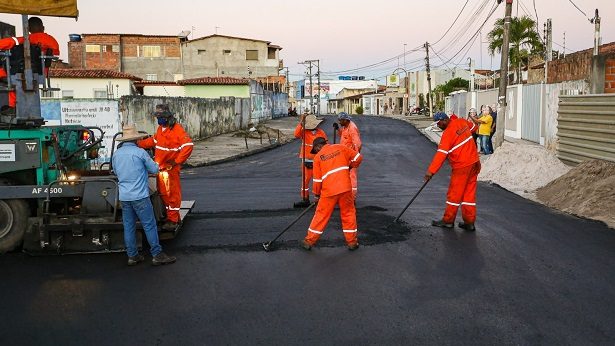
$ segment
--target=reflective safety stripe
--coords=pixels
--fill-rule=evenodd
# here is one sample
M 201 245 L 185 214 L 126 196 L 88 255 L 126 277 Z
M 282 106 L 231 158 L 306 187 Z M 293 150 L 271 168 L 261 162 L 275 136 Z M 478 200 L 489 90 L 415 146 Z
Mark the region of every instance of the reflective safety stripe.
M 313 160 L 309 159 L 305 159 L 305 162 L 309 162 L 313 163 Z
M 155 148 L 160 150 L 167 151 L 179 151 L 185 147 L 188 146 L 192 146 L 194 145 L 191 141 L 190 143 L 186 143 L 177 148 L 168 148 L 160 146 L 155 146 Z
M 348 170 L 350 168 L 347 166 L 343 166 L 329 171 L 325 174 L 323 176 L 321 181 L 325 179 L 331 174 L 344 170 Z M 314 181 L 316 181 L 315 179 Z
M 320 231 L 314 230 L 310 228 L 308 228 L 308 231 L 316 234 L 321 234 L 324 232 Z
M 451 202 L 447 201 L 446 202 L 447 204 L 455 206 L 460 206 L 461 204 Z
M 448 155 L 448 151 L 442 150 L 443 149 L 439 149 L 436 151 L 444 153 L 446 155 Z
M 313 179 L 313 182 L 316 182 L 321 183 L 323 181 L 320 179 Z
M 357 160 L 360 156 L 360 153 L 357 153 L 353 159 L 351 161 L 353 162 Z
M 344 233 L 356 233 L 357 231 L 357 229 L 353 229 L 355 230 L 343 230 Z
M 16 46 L 19 46 L 19 42 L 17 38 L 15 37 L 11 37 L 14 41 Z
M 153 142 L 155 143 L 159 142 L 154 138 L 153 137 Z
M 474 123 L 472 123 L 472 128 L 471 126 L 470 131 L 474 130 L 474 129 L 476 126 L 476 124 Z
M 476 206 L 476 203 L 468 202 L 462 202 L 461 205 Z
M 167 206 L 166 209 L 169 210 L 178 211 L 182 208 L 174 208 Z
M 470 136 L 463 141 L 449 150 L 449 153 L 460 147 L 466 143 L 474 137 Z
M 358 188 L 352 188 L 352 190 L 358 190 Z

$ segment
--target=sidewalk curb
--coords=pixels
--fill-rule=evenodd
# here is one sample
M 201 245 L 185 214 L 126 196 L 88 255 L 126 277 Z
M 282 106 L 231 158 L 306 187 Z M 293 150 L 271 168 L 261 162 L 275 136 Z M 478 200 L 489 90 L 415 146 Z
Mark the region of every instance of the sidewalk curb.
M 225 158 L 206 162 L 195 164 L 191 164 L 185 163 L 187 164 L 182 165 L 182 168 L 194 168 L 210 166 L 238 160 L 242 158 L 250 156 L 273 149 L 284 145 L 292 142 L 292 141 L 285 143 L 277 143 L 251 150 Z

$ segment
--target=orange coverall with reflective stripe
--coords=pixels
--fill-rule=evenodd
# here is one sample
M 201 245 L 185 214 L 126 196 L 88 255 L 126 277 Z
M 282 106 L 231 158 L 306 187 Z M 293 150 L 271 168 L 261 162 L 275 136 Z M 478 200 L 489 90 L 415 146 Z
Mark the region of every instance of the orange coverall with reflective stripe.
M 436 153 L 431 164 L 428 169 L 431 174 L 435 174 L 441 167 L 443 163 L 447 158 L 452 168 L 451 178 L 447 196 L 446 207 L 442 221 L 449 223 L 454 223 L 459 206 L 461 206 L 464 223 L 473 224 L 476 218 L 476 193 L 477 177 L 480 170 L 480 161 L 478 156 L 476 144 L 473 139 L 471 129 L 472 124 L 464 119 L 451 120 L 444 132 Z
M 314 158 L 314 154 L 311 154 L 312 144 L 314 139 L 318 137 L 322 137 L 327 139 L 326 133 L 321 128 L 317 128 L 313 130 L 305 130 L 305 141 L 304 145 L 305 151 L 305 163 L 309 162 L 312 163 Z M 305 200 L 309 199 L 309 185 L 312 179 L 313 175 L 313 169 L 305 167 L 303 177 L 303 181 L 301 193 L 301 198 Z M 296 127 L 294 133 L 295 138 L 303 139 L 303 128 L 300 122 Z M 303 158 L 303 149 L 304 148 L 300 147 L 299 154 L 299 158 Z
M 358 152 L 362 151 L 361 150 L 362 146 L 359 129 L 353 121 L 349 121 L 348 126 L 342 126 L 339 130 L 340 144 L 348 147 Z M 358 168 L 350 169 L 350 177 L 352 185 L 352 192 L 353 198 L 357 198 L 356 197 L 358 190 Z
M 340 144 L 324 145 L 314 159 L 314 187 L 314 194 L 320 196 L 315 214 L 309 226 L 305 241 L 311 245 L 316 243 L 326 227 L 336 205 L 339 205 L 343 231 L 346 243 L 351 244 L 357 243 L 357 230 L 356 213 L 349 170 L 358 167 L 361 163 L 363 158 L 360 153 Z
M 39 45 L 43 54 L 45 54 L 48 49 L 52 49 L 52 54 L 56 56 L 60 54 L 59 45 L 53 36 L 49 35 L 46 33 L 32 33 L 29 37 L 31 45 Z M 0 39 L 0 50 L 9 50 L 16 46 L 23 44 L 24 38 L 22 37 L 10 37 L 8 38 Z M 8 98 L 9 96 L 9 107 L 14 108 L 16 104 L 16 96 L 14 91 L 9 91 Z M 4 66 L 0 66 L 0 78 L 8 77 L 4 68 Z
M 193 142 L 180 124 L 174 124 L 171 128 L 166 128 L 162 126 L 158 126 L 156 133 L 151 137 L 138 141 L 138 146 L 145 149 L 155 148 L 154 161 L 158 163 L 160 167 L 160 171 L 157 181 L 158 190 L 167 209 L 167 220 L 176 223 L 180 221 L 179 212 L 181 205 L 182 198 L 181 193 L 180 174 L 181 166 L 191 155 L 193 148 Z M 167 162 L 173 160 L 176 164 L 169 170 L 167 170 L 169 166 Z

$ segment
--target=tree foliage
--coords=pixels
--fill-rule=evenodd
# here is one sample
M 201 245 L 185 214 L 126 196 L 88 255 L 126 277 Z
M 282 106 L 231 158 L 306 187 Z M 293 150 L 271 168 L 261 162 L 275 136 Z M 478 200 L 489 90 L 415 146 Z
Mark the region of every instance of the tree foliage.
M 515 68 L 516 81 L 519 83 L 522 67 L 528 65 L 530 55 L 541 54 L 544 50 L 544 46 L 536 29 L 536 22 L 527 15 L 522 17 L 515 17 L 511 18 L 510 29 L 510 36 L 509 57 L 510 65 Z M 488 50 L 491 55 L 502 52 L 504 28 L 504 19 L 501 18 L 495 21 L 494 27 L 488 34 L 488 39 L 489 43 Z

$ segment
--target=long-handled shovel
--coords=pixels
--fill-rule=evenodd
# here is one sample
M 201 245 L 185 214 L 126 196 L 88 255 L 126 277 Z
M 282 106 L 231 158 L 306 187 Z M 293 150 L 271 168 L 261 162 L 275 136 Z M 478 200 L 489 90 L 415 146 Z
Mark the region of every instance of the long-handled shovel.
M 305 207 L 304 211 L 295 219 L 271 241 L 263 243 L 262 245 L 265 251 L 269 252 L 273 249 L 272 246 L 275 241 L 287 231 L 297 222 L 311 209 L 316 205 L 316 202 L 312 202 L 306 209 Z
M 418 196 L 428 183 L 430 181 L 428 180 L 424 182 L 418 191 L 412 198 L 401 212 L 394 220 L 391 225 L 397 223 L 401 217 L 405 212 Z

